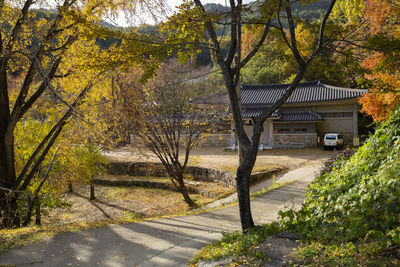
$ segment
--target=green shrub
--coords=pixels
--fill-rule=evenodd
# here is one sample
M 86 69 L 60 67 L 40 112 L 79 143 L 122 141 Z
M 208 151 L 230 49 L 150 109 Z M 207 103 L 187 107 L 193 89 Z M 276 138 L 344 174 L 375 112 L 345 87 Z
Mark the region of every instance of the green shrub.
M 240 231 L 236 231 L 232 233 L 223 232 L 221 240 L 213 243 L 202 249 L 202 250 L 195 258 L 191 260 L 191 266 L 196 266 L 200 261 L 217 260 L 223 258 L 230 258 L 231 264 L 234 265 L 257 266 L 261 265 L 263 261 L 267 260 L 263 253 L 254 249 L 256 245 L 264 241 L 266 237 L 271 236 L 281 231 L 276 223 L 269 223 L 271 224 L 257 226 L 250 228 L 246 234 L 244 234 Z
M 287 230 L 298 232 L 304 238 L 315 240 L 325 240 L 345 242 L 363 239 L 365 241 L 380 240 L 382 246 L 389 246 L 394 243 L 400 245 L 400 115 L 400 110 L 397 110 L 387 122 L 382 123 L 376 131 L 350 160 L 337 162 L 332 171 L 317 178 L 308 188 L 305 202 L 299 211 L 291 210 L 279 213 L 282 217 L 281 224 Z

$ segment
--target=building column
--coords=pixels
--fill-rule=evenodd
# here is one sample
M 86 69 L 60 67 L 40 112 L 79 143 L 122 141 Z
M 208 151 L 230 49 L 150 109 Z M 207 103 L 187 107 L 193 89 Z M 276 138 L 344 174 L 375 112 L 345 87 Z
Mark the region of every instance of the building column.
M 235 128 L 233 122 L 231 122 L 231 135 L 229 145 L 230 148 L 235 148 L 237 139 L 236 137 Z
M 270 138 L 269 139 L 269 146 L 272 147 L 274 146 L 273 128 L 273 120 L 270 120 L 269 127 L 269 134 Z
M 358 106 L 359 105 L 355 104 L 353 110 L 353 138 L 358 138 Z

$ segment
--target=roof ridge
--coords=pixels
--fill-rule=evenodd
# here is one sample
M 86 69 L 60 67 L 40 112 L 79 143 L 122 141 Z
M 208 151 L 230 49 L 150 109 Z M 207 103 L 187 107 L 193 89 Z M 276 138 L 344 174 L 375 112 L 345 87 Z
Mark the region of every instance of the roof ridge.
M 324 84 L 322 84 L 326 87 L 336 90 L 346 91 L 353 92 L 358 91 L 362 92 L 366 92 L 368 91 L 367 89 L 351 88 L 347 88 L 336 86 Z
M 265 89 L 267 88 L 276 89 L 272 87 L 287 87 L 291 85 L 291 83 L 287 83 L 289 84 L 242 84 L 240 88 L 247 87 L 246 89 Z M 297 87 L 301 86 L 318 85 L 320 84 L 325 85 L 319 80 L 315 80 L 311 81 L 303 82 L 299 83 Z

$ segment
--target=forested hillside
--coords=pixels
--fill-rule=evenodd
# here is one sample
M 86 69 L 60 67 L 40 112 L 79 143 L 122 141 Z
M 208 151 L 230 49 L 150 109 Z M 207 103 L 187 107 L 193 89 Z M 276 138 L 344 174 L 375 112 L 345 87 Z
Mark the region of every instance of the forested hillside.
M 329 0 L 321 0 L 303 6 L 301 3 L 294 3 L 293 7 L 294 15 L 311 22 L 316 19 L 319 19 L 323 11 L 329 3 Z M 124 32 L 128 32 L 132 30 L 137 30 L 142 33 L 155 34 L 158 26 L 150 25 L 146 24 L 139 27 L 126 27 L 116 26 L 105 21 L 102 21 L 102 26 L 112 30 L 119 30 Z M 208 47 L 201 47 L 201 53 L 197 54 L 196 64 L 199 66 L 212 64 L 210 53 Z M 230 9 L 220 4 L 209 3 L 204 5 L 206 11 L 209 12 L 223 13 Z M 34 11 L 38 13 L 34 19 L 46 18 L 49 21 L 54 18 L 54 10 L 49 10 L 42 9 Z M 96 43 L 98 44 L 101 49 L 107 49 L 110 45 L 121 42 L 113 38 L 107 38 L 105 39 L 97 39 Z M 261 17 L 260 8 L 260 4 L 257 0 L 248 4 L 248 6 L 252 12 L 251 16 L 253 17 L 258 15 L 259 13 Z M 216 31 L 220 38 L 223 38 L 230 29 L 226 27 L 220 26 L 220 28 Z M 244 15 L 244 22 L 248 16 Z

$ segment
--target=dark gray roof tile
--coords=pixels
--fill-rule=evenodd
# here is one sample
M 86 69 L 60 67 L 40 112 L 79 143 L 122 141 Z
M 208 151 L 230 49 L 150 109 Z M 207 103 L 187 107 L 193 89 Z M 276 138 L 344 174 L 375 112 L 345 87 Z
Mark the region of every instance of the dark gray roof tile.
M 291 96 L 287 100 L 284 104 L 319 102 L 352 99 L 358 98 L 367 92 L 367 90 L 342 88 L 333 86 L 327 85 L 318 81 L 313 81 L 309 82 L 301 83 L 293 92 Z M 278 85 L 241 85 L 241 96 L 243 105 L 269 105 L 275 102 L 289 85 L 290 84 L 282 84 Z
M 315 122 L 322 121 L 323 119 L 320 115 L 315 113 L 311 111 L 287 112 L 281 112 L 279 108 L 278 110 L 273 113 L 271 117 L 280 122 L 294 122 L 292 121 L 301 122 Z M 245 118 L 252 118 L 256 117 L 262 113 L 263 109 L 261 108 L 245 108 L 242 113 L 242 117 Z
M 285 103 L 286 104 L 321 102 L 342 100 L 351 99 L 355 99 L 365 94 L 368 90 L 360 89 L 355 89 L 343 88 L 327 85 L 319 81 L 313 81 L 301 83 L 299 85 Z M 241 101 L 243 106 L 249 105 L 256 106 L 271 105 L 277 100 L 289 85 L 290 84 L 277 84 L 273 85 L 241 85 Z M 199 102 L 209 104 L 229 104 L 229 101 L 227 93 L 223 93 L 199 101 Z
M 263 109 L 261 108 L 245 108 L 242 112 L 242 117 L 245 118 L 251 118 L 256 117 L 262 113 Z M 271 117 L 276 118 L 280 116 L 280 111 L 278 108 L 278 110 L 274 112 L 271 116 Z
M 277 121 L 286 122 L 292 122 L 294 121 L 299 122 L 316 122 L 321 121 L 323 120 L 321 116 L 311 111 L 307 111 L 309 112 L 288 112 L 282 113 L 280 119 Z

